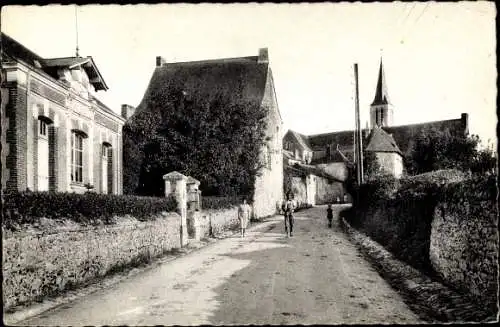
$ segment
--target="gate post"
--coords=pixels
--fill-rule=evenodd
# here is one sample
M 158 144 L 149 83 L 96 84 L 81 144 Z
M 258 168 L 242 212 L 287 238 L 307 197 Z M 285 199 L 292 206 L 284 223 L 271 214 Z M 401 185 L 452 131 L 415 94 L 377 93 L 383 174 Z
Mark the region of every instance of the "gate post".
M 180 243 L 181 247 L 187 244 L 187 237 L 188 239 L 187 230 L 187 190 L 186 186 L 187 178 L 186 176 L 176 171 L 173 171 L 163 176 L 165 183 L 165 197 L 173 194 L 177 202 L 177 210 L 181 217 L 180 222 Z

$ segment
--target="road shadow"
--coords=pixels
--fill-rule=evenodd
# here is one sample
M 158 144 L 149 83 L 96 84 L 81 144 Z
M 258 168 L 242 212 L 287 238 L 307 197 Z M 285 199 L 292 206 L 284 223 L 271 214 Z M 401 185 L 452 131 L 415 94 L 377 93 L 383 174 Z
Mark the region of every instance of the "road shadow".
M 332 324 L 352 323 L 354 318 L 348 314 L 352 311 L 348 307 L 353 306 L 361 310 L 367 310 L 362 295 L 358 294 L 350 288 L 339 288 L 338 293 L 326 296 L 309 289 L 310 285 L 299 280 L 295 275 L 296 270 L 314 270 L 317 265 L 325 260 L 331 260 L 324 253 L 314 250 L 314 245 L 326 241 L 311 224 L 318 224 L 317 218 L 309 218 L 305 209 L 301 214 L 294 231 L 296 236 L 289 238 L 284 235 L 284 224 L 278 223 L 267 229 L 260 232 L 258 239 L 248 239 L 248 244 L 238 250 L 219 255 L 235 260 L 239 260 L 249 263 L 241 269 L 233 273 L 219 286 L 211 290 L 216 294 L 213 300 L 217 304 L 208 318 L 209 324 L 218 325 L 249 325 Z M 304 305 L 300 303 L 304 298 L 308 298 L 317 311 L 325 308 L 324 314 L 320 316 L 316 313 L 308 312 L 312 304 Z M 359 319 L 359 323 L 380 323 L 381 321 L 367 321 Z M 332 321 L 332 312 L 336 312 L 337 321 Z M 338 276 L 331 276 L 334 282 Z M 329 316 L 325 313 L 330 307 Z

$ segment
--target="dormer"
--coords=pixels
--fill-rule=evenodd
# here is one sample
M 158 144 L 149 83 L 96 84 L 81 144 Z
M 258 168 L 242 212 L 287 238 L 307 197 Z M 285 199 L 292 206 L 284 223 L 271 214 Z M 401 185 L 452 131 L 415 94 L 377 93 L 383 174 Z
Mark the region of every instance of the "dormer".
M 86 98 L 90 97 L 88 92 L 93 93 L 102 90 L 107 90 L 108 88 L 96 66 L 91 56 L 86 58 L 78 57 L 67 57 L 65 58 L 60 58 L 44 59 L 43 68 L 47 73 L 65 83 L 77 93 Z

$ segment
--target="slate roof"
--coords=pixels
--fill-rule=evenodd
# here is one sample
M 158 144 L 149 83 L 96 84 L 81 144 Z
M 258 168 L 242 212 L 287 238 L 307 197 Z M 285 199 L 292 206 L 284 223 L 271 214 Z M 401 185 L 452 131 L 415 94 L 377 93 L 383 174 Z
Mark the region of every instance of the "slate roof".
M 342 182 L 342 180 L 331 174 L 326 172 L 324 169 L 311 165 L 296 163 L 291 167 L 297 169 L 304 172 L 328 179 L 328 180 L 338 182 Z
M 460 134 L 462 135 L 467 132 L 467 128 L 461 118 L 457 119 L 454 119 L 438 121 L 434 121 L 423 123 L 386 127 L 382 127 L 387 133 L 391 134 L 402 153 L 406 155 L 410 151 L 414 141 L 422 131 L 431 129 L 442 130 L 448 129 L 452 134 L 456 135 Z
M 6 54 L 15 59 L 20 60 L 33 67 L 33 68 L 46 73 L 56 79 L 58 79 L 57 72 L 57 68 L 62 67 L 68 67 L 68 68 L 80 65 L 83 67 L 96 91 L 109 89 L 96 66 L 92 57 L 75 57 L 53 58 L 43 58 L 27 48 L 20 43 L 4 33 L 1 33 L 2 61 L 4 59 L 3 55 Z
M 146 109 L 153 92 L 168 93 L 171 86 L 172 87 L 182 88 L 187 97 L 195 94 L 200 97 L 209 101 L 220 95 L 227 97 L 235 102 L 243 100 L 255 103 L 261 104 L 264 97 L 264 92 L 267 79 L 270 72 L 268 62 L 258 62 L 258 56 L 185 62 L 167 63 L 155 68 L 147 89 L 141 102 L 137 108 L 136 113 Z
M 331 144 L 334 145 L 338 144 L 343 145 L 354 144 L 354 131 L 350 130 L 351 131 L 343 131 L 328 133 L 317 134 L 308 136 L 309 142 L 313 149 L 318 148 L 323 148 Z
M 89 93 L 89 97 L 93 100 L 96 101 L 96 102 L 100 108 L 101 108 L 105 111 L 109 113 L 111 113 L 116 116 L 117 114 L 110 108 L 97 98 L 90 94 Z
M 393 137 L 386 132 L 380 127 L 376 126 L 372 131 L 369 136 L 367 145 L 365 149 L 366 151 L 377 152 L 382 152 L 395 153 L 402 154 L 395 141 Z
M 385 78 L 385 73 L 383 67 L 382 59 L 381 58 L 379 72 L 374 100 L 373 99 L 372 105 L 374 105 L 389 104 L 390 102 L 388 94 L 388 90 L 387 85 Z
M 414 141 L 422 131 L 432 129 L 443 130 L 448 129 L 451 133 L 457 135 L 466 133 L 468 128 L 462 118 L 428 122 L 415 124 L 411 124 L 387 127 L 381 127 L 384 131 L 391 135 L 397 146 L 402 154 L 407 155 L 411 148 Z M 351 160 L 353 156 L 351 149 L 354 143 L 354 130 L 344 131 L 320 134 L 308 136 L 309 142 L 314 150 L 325 150 L 327 146 L 332 145 L 334 148 L 338 145 L 341 151 Z M 316 159 L 313 163 L 332 162 L 328 159 Z M 363 139 L 363 147 L 367 146 L 367 139 Z M 361 135 L 365 135 L 366 129 L 364 129 Z M 334 160 L 338 159 L 335 155 Z
M 5 60 L 4 55 L 6 54 L 16 59 L 19 59 L 36 68 L 36 61 L 41 64 L 43 62 L 43 58 L 38 55 L 21 44 L 9 36 L 2 32 L 1 34 L 1 38 L 2 60 Z

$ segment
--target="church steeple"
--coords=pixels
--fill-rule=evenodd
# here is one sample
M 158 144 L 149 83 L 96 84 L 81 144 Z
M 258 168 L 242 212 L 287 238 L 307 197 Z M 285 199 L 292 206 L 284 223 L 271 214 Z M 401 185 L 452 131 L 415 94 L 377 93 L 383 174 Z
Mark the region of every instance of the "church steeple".
M 385 75 L 382 58 L 381 57 L 378 78 L 376 87 L 374 99 L 371 105 L 370 112 L 370 119 L 372 128 L 377 125 L 381 127 L 388 126 L 392 125 L 392 120 L 393 112 L 391 103 L 389 99 L 388 92 L 387 84 L 385 79 Z

